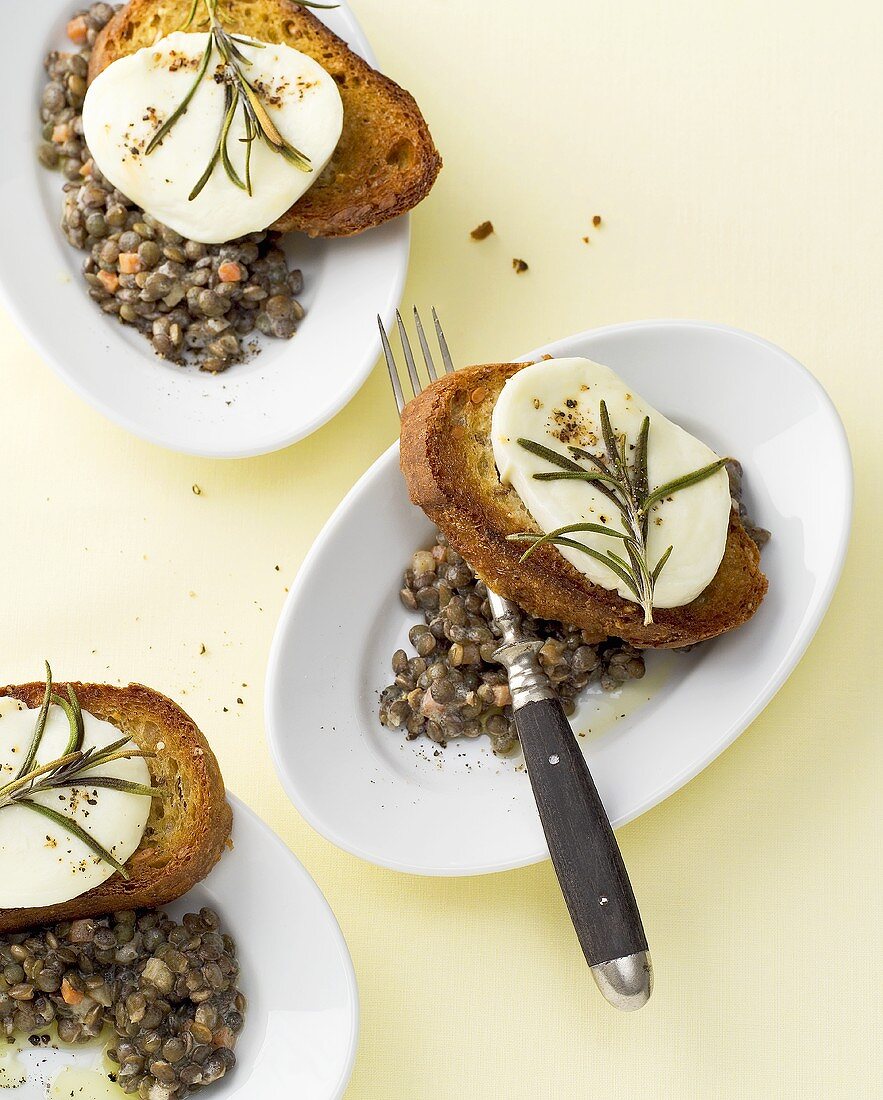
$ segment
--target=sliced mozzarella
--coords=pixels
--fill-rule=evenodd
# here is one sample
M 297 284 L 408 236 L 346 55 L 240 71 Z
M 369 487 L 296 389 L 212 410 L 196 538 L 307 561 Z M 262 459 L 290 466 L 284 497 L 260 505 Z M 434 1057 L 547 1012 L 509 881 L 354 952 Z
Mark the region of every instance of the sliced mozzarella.
M 137 205 L 183 236 L 206 244 L 227 241 L 271 225 L 312 185 L 331 157 L 342 131 L 343 107 L 335 81 L 316 61 L 284 44 L 238 45 L 253 64 L 244 69 L 251 84 L 260 90 L 263 104 L 280 134 L 311 161 L 311 171 L 301 171 L 259 139 L 253 142 L 251 158 L 252 195 L 234 185 L 219 162 L 200 194 L 190 201 L 189 196 L 213 155 L 225 112 L 225 85 L 214 78 L 223 70 L 217 50 L 187 109 L 155 149 L 145 155 L 149 142 L 186 96 L 196 76 L 209 37 L 204 33 L 176 32 L 111 64 L 91 83 L 83 107 L 84 136 L 95 163 L 110 182 Z M 227 146 L 232 162 L 241 179 L 245 181 L 245 116 L 240 105 L 228 134 Z
M 8 805 L 0 809 L 0 909 L 49 905 L 67 901 L 101 884 L 115 873 L 112 867 L 94 854 L 84 843 L 41 814 L 20 806 Z M 69 816 L 123 864 L 139 847 L 149 815 L 151 798 L 84 785 L 32 795 L 33 800 Z M 38 712 L 6 697 L 0 700 L 0 787 L 13 779 L 30 744 Z M 37 766 L 59 758 L 66 748 L 70 727 L 62 708 L 51 706 L 36 762 Z M 95 773 L 149 786 L 150 774 L 143 758 L 114 761 L 95 769 Z M 84 713 L 84 749 L 105 746 L 120 739 L 118 728 Z
M 620 512 L 594 484 L 578 481 L 536 481 L 533 474 L 554 470 L 552 464 L 519 446 L 518 438 L 532 439 L 570 458 L 569 443 L 603 457 L 604 450 L 599 419 L 600 400 L 605 400 L 613 429 L 634 445 L 644 417 L 649 416 L 648 474 L 650 490 L 713 462 L 718 457 L 709 447 L 654 409 L 607 367 L 583 358 L 543 360 L 516 373 L 507 381 L 497 401 L 492 417 L 492 444 L 501 482 L 511 484 L 544 533 L 572 523 L 591 522 L 625 531 Z M 679 607 L 696 598 L 715 576 L 725 549 L 731 503 L 726 470 L 721 471 L 653 506 L 649 525 L 648 556 L 651 569 L 670 545 L 674 548 L 656 583 L 654 605 L 663 608 Z M 613 571 L 593 557 L 571 548 L 561 547 L 561 553 L 592 582 L 635 602 L 634 594 Z M 606 555 L 610 549 L 624 557 L 620 541 L 604 534 L 579 533 L 568 536 Z

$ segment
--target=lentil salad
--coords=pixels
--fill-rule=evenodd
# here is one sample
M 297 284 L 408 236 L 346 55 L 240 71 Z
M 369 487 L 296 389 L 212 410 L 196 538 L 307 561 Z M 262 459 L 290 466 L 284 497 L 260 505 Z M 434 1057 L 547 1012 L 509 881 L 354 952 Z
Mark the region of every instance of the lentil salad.
M 35 1046 L 48 1039 L 48 1028 L 54 1027 L 61 1042 L 73 1044 L 93 1042 L 110 1028 L 107 1058 L 114 1067 L 112 1076 L 123 1092 L 147 1100 L 180 1100 L 221 1079 L 235 1064 L 234 1048 L 245 1021 L 246 1001 L 237 984 L 239 969 L 234 941 L 221 931 L 216 912 L 205 908 L 176 922 L 161 911 L 120 912 L 104 918 L 69 921 L 31 931 L 0 936 L 0 1037 L 11 1041 L 15 1034 L 27 1036 Z
M 432 548 L 416 551 L 405 573 L 399 599 L 409 610 L 422 612 L 424 623 L 413 626 L 408 635 L 417 655 L 410 657 L 401 648 L 391 657 L 395 680 L 380 693 L 380 723 L 392 729 L 403 729 L 409 741 L 423 735 L 442 746 L 456 737 L 476 738 L 487 734 L 496 753 L 507 754 L 517 742 L 506 671 L 492 656 L 500 644 L 493 629 L 486 587 L 440 531 Z M 568 715 L 574 713 L 577 695 L 591 681 L 599 681 L 607 691 L 644 675 L 644 661 L 638 650 L 615 638 L 597 644 L 575 627 L 526 615 L 521 626 L 526 637 L 545 640 L 538 656 Z
M 409 741 L 424 735 L 442 747 L 457 737 L 476 738 L 487 735 L 496 754 L 511 752 L 517 740 L 506 671 L 493 658 L 499 643 L 493 627 L 486 586 L 476 576 L 465 560 L 452 548 L 443 533 L 438 531 L 433 547 L 416 551 L 405 571 L 399 597 L 406 609 L 422 613 L 424 621 L 411 627 L 408 638 L 416 653 L 411 657 L 402 648 L 393 653 L 391 665 L 395 680 L 380 693 L 379 714 L 381 724 L 393 730 L 402 729 Z M 538 657 L 568 716 L 574 713 L 579 693 L 591 682 L 599 682 L 604 691 L 613 691 L 629 680 L 642 678 L 646 668 L 642 652 L 620 639 L 609 638 L 599 643 L 574 626 L 524 615 L 522 625 L 525 637 L 545 640 Z M 771 535 L 752 521 L 743 499 L 743 468 L 737 460 L 727 462 L 731 499 L 749 536 L 761 550 Z

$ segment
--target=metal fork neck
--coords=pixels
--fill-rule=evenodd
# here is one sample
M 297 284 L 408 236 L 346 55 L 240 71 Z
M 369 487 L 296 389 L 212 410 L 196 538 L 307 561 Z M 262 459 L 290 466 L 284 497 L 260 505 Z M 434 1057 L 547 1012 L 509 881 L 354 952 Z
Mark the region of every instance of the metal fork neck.
M 503 643 L 493 657 L 507 668 L 513 710 L 517 710 L 529 703 L 555 698 L 555 694 L 539 662 L 538 654 L 544 642 L 524 639 L 521 631 L 522 615 L 517 605 L 488 588 L 488 598 L 495 621 L 501 633 Z

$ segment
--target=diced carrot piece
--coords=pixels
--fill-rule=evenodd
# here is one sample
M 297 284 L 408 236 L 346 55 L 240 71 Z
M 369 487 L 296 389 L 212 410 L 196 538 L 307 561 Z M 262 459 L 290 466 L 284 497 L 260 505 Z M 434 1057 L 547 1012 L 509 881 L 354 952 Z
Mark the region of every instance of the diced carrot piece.
M 494 702 L 495 706 L 505 707 L 511 703 L 511 695 L 508 685 L 498 685 L 493 688 Z
M 111 271 L 102 270 L 97 273 L 97 277 L 106 291 L 112 294 L 118 289 L 119 283 L 119 279 L 116 273 Z
M 121 253 L 118 260 L 120 272 L 124 274 L 135 274 L 141 270 L 141 262 L 137 252 L 130 252 L 128 253 Z
M 92 176 L 93 160 L 91 157 L 83 164 L 79 170 L 79 173 L 83 178 Z
M 69 21 L 66 28 L 68 36 L 73 42 L 79 45 L 85 43 L 87 37 L 88 27 L 85 17 L 80 14 Z
M 220 264 L 218 268 L 218 274 L 220 281 L 229 283 L 241 281 L 243 275 L 242 269 L 237 262 L 227 261 Z
M 76 1005 L 83 1001 L 84 994 L 71 986 L 65 977 L 62 982 L 61 991 L 62 997 L 65 1003 L 71 1005 Z
M 70 124 L 65 122 L 54 125 L 52 136 L 52 141 L 58 144 L 62 144 L 68 141 L 72 135 Z

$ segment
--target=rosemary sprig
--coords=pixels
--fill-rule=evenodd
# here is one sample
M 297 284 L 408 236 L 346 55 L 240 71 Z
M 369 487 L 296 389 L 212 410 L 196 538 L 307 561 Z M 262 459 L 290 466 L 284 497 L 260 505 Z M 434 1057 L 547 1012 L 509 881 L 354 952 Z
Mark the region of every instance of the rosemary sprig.
M 529 439 L 518 438 L 519 446 L 556 466 L 557 470 L 533 474 L 534 479 L 542 481 L 576 480 L 591 484 L 614 504 L 622 516 L 624 531 L 593 523 L 577 523 L 564 526 L 540 536 L 530 532 L 522 532 L 508 536 L 509 540 L 531 543 L 520 560 L 524 560 L 540 546 L 550 544 L 577 550 L 601 562 L 617 576 L 633 594 L 644 611 L 644 625 L 652 625 L 655 586 L 673 550 L 670 545 L 651 568 L 647 548 L 650 511 L 654 505 L 679 491 L 704 480 L 720 470 L 731 459 L 722 458 L 653 489 L 649 489 L 647 464 L 650 418 L 644 418 L 635 443 L 632 460 L 629 464 L 627 441 L 624 433 L 616 433 L 611 424 L 606 404 L 602 399 L 600 403 L 600 426 L 606 454 L 600 457 L 576 446 L 569 447 L 572 459 Z M 609 549 L 604 553 L 568 536 L 575 533 L 599 534 L 621 540 L 626 558 Z M 590 470 L 575 460 L 581 459 L 591 464 Z
M 61 826 L 127 880 L 129 875 L 125 867 L 74 819 L 55 809 L 33 800 L 33 795 L 61 789 L 78 787 L 109 789 L 137 796 L 153 798 L 162 795 L 159 789 L 115 777 L 90 774 L 94 769 L 121 759 L 148 758 L 154 755 L 135 748 L 125 748 L 131 739 L 126 736 L 101 748 L 82 749 L 84 726 L 82 712 L 74 690 L 68 685 L 68 700 L 53 692 L 51 668 L 46 663 L 46 687 L 32 737 L 25 757 L 14 778 L 0 788 L 0 811 L 15 804 L 41 814 Z M 68 717 L 70 732 L 65 751 L 60 758 L 36 767 L 35 762 L 44 735 L 49 709 L 52 704 L 59 705 Z
M 264 48 L 264 43 L 230 33 L 222 27 L 217 11 L 218 0 L 192 0 L 186 19 L 178 29 L 187 30 L 192 26 L 202 5 L 205 9 L 209 26 L 207 43 L 193 83 L 180 104 L 156 132 L 146 147 L 145 155 L 149 155 L 157 147 L 188 108 L 200 84 L 205 77 L 216 50 L 222 62 L 220 78 L 225 83 L 225 102 L 218 137 L 207 165 L 188 197 L 191 202 L 201 193 L 220 162 L 230 181 L 237 187 L 252 195 L 251 155 L 254 142 L 260 139 L 274 152 L 302 171 L 313 171 L 309 157 L 289 143 L 280 133 L 270 116 L 259 90 L 245 73 L 252 63 L 239 47 L 245 45 L 255 48 Z M 237 113 L 241 107 L 246 137 L 239 139 L 245 146 L 244 180 L 234 167 L 228 149 L 229 134 Z M 299 0 L 303 7 L 330 9 L 338 5 Z

